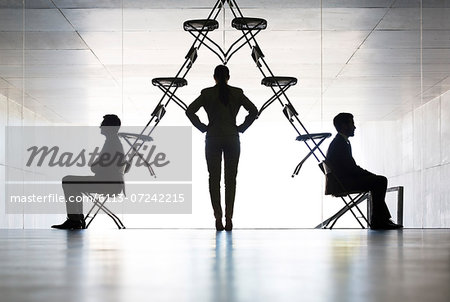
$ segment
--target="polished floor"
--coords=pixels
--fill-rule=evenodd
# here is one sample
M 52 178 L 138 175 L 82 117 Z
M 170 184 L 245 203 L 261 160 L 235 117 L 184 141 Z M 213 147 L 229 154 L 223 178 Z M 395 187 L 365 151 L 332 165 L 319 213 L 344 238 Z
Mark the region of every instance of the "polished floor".
M 410 230 L 381 232 L 358 230 L 255 230 L 237 229 L 230 233 L 195 229 L 99 230 L 92 229 L 84 231 L 32 230 L 0 230 L 0 302 L 55 301 L 241 301 L 410 301 L 450 301 L 450 230 Z

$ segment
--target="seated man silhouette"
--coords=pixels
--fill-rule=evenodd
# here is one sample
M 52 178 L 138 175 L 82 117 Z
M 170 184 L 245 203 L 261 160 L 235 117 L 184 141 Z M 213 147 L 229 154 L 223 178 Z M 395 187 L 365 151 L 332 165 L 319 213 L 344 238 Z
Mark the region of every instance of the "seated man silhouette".
M 123 147 L 117 134 L 121 124 L 120 119 L 115 115 L 105 115 L 100 127 L 101 134 L 106 137 L 103 147 L 98 156 L 91 165 L 91 170 L 95 176 L 65 176 L 62 181 L 62 185 L 65 196 L 67 213 L 67 219 L 63 224 L 57 225 L 53 225 L 52 228 L 61 229 L 85 229 L 85 223 L 82 202 L 79 202 L 83 196 L 83 193 L 89 193 L 108 194 L 112 195 L 121 193 L 123 189 L 123 176 L 125 163 Z
M 372 196 L 372 206 L 371 229 L 399 229 L 403 227 L 394 223 L 390 220 L 391 216 L 385 202 L 385 198 L 387 187 L 387 177 L 376 175 L 358 166 L 352 156 L 351 146 L 348 138 L 354 136 L 355 128 L 353 115 L 349 113 L 339 113 L 333 120 L 334 125 L 338 133 L 330 144 L 327 154 L 327 163 L 333 173 L 340 182 L 338 186 L 336 183 L 335 188 L 326 188 L 332 190 L 332 194 L 340 192 L 357 191 L 370 191 Z

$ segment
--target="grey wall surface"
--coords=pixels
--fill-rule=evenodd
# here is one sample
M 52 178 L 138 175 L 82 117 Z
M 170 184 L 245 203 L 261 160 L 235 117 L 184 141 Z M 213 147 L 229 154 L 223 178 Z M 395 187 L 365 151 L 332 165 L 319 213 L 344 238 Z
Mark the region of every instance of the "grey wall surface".
M 388 122 L 363 122 L 358 130 L 361 140 L 361 156 L 363 165 L 373 172 L 386 175 L 389 179 L 389 186 L 405 186 L 404 215 L 405 226 L 417 228 L 450 228 L 450 154 L 449 150 L 450 134 L 450 92 L 447 92 L 407 114 L 402 119 Z

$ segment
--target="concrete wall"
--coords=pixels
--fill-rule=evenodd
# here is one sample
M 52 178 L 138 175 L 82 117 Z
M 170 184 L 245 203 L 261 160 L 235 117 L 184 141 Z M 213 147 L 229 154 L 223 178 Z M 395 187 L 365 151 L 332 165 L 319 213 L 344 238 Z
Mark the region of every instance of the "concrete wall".
M 404 220 L 405 226 L 419 228 L 446 228 L 450 226 L 450 91 L 423 105 L 416 108 L 399 120 L 386 122 L 360 122 L 358 131 L 356 135 L 360 136 L 361 144 L 361 164 L 374 172 L 386 175 L 389 179 L 389 186 L 403 185 L 405 189 Z
M 16 169 L 16 167 L 6 165 L 5 152 L 6 141 L 5 128 L 7 126 L 34 125 L 49 125 L 49 122 L 44 117 L 25 107 L 19 102 L 0 94 L 0 176 L 0 228 L 30 228 L 41 227 L 52 218 L 48 215 L 5 214 L 5 183 L 7 176 L 7 172 L 8 168 Z

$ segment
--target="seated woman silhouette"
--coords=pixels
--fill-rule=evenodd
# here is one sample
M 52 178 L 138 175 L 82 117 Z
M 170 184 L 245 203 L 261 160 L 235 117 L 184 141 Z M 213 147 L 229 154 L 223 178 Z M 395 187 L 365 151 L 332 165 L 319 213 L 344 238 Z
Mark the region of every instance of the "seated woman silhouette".
M 216 222 L 216 230 L 220 231 L 224 230 L 231 231 L 233 226 L 232 221 L 236 184 L 236 178 L 238 165 L 240 154 L 240 147 L 239 132 L 242 133 L 253 123 L 257 116 L 258 111 L 254 104 L 244 95 L 242 89 L 230 86 L 227 84 L 230 77 L 228 68 L 223 65 L 218 65 L 214 71 L 214 78 L 217 84 L 213 87 L 203 89 L 200 96 L 187 108 L 186 114 L 194 126 L 202 132 L 206 132 L 206 158 L 209 175 L 209 186 L 210 196 Z M 221 167 L 222 153 L 224 158 L 225 190 L 225 214 L 226 224 L 224 229 L 222 222 L 222 212 L 220 191 Z M 236 124 L 236 117 L 241 106 L 247 110 L 248 114 L 242 124 L 238 126 Z M 202 106 L 206 112 L 209 120 L 208 126 L 202 123 L 196 113 Z

